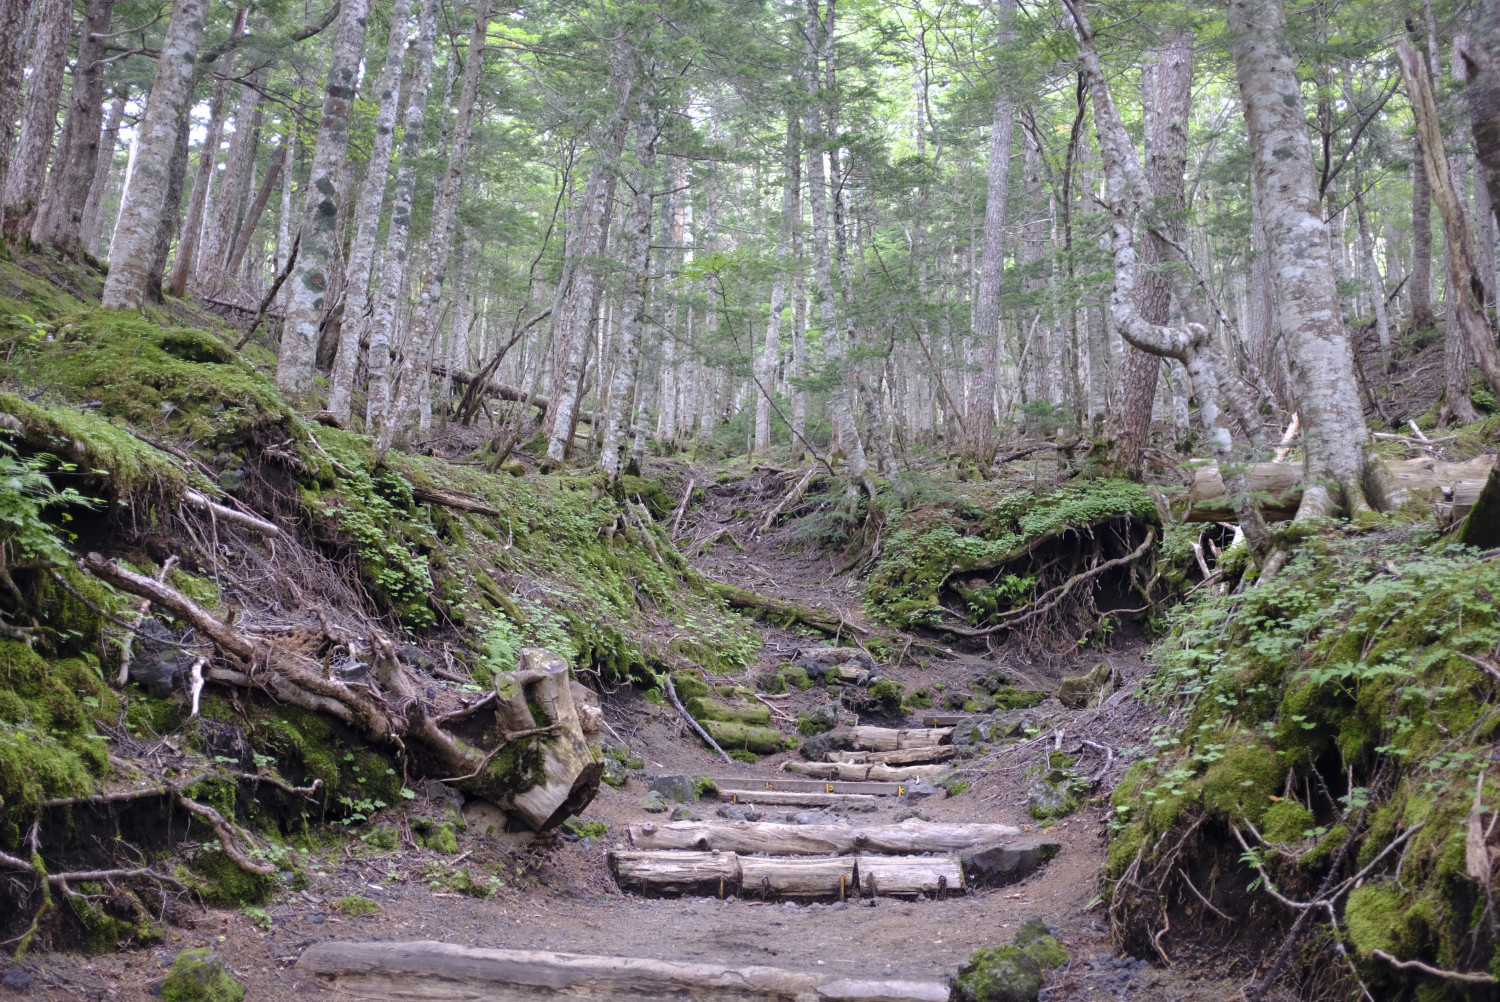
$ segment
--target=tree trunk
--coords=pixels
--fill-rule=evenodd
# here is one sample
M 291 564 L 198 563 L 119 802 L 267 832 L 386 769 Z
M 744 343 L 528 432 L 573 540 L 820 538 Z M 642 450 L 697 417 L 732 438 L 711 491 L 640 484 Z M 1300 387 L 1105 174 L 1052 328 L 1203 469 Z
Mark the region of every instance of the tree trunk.
M 282 139 L 273 155 L 257 192 L 244 214 L 236 235 L 236 239 L 223 264 L 221 284 L 232 282 L 237 274 L 272 193 L 280 181 L 284 170 L 289 176 L 288 151 L 292 140 L 288 137 Z
M 775 260 L 777 268 L 771 291 L 766 335 L 758 368 L 759 388 L 756 404 L 754 439 L 755 452 L 768 451 L 771 441 L 771 407 L 776 371 L 781 355 L 780 338 L 785 297 L 790 230 L 793 224 L 792 215 L 797 205 L 798 170 L 797 165 L 800 160 L 800 137 L 795 113 L 789 112 L 787 116 L 783 190 L 780 209 L 779 234 Z
M 260 87 L 264 86 L 266 74 L 262 70 L 251 77 L 251 85 L 242 87 L 234 116 L 235 128 L 225 157 L 226 165 L 222 182 L 215 198 L 212 219 L 204 228 L 198 263 L 193 275 L 193 287 L 206 294 L 215 297 L 223 296 L 236 280 L 240 257 L 233 254 L 240 241 L 239 228 L 249 222 L 249 211 L 240 212 L 251 182 L 261 128 Z
M 1413 329 L 1420 330 L 1435 327 L 1436 319 L 1431 304 L 1432 239 L 1431 228 L 1431 192 L 1430 181 L 1419 139 L 1412 169 L 1412 228 L 1413 232 L 1412 271 L 1406 287 L 1411 309 Z
M 1285 36 L 1285 20 L 1279 0 L 1231 0 L 1229 11 L 1230 32 L 1254 170 L 1264 212 L 1280 325 L 1292 365 L 1293 389 L 1301 417 L 1309 475 L 1329 479 L 1340 485 L 1348 511 L 1357 512 L 1368 507 L 1363 481 L 1372 460 L 1349 339 L 1341 323 L 1328 242 L 1317 190 L 1293 53 Z
M 817 0 L 807 0 L 807 65 L 806 88 L 809 98 L 806 127 L 809 201 L 812 223 L 813 260 L 815 284 L 814 297 L 817 304 L 825 356 L 834 374 L 834 382 L 829 391 L 829 409 L 837 445 L 844 453 L 851 479 L 861 483 L 866 477 L 867 462 L 864 449 L 855 426 L 843 339 L 838 326 L 831 272 L 831 249 L 827 185 L 823 155 L 829 140 L 823 125 L 823 110 L 819 101 L 820 82 L 818 72 L 820 24 Z
M 223 73 L 215 80 L 210 103 L 210 115 L 203 142 L 200 146 L 196 171 L 171 273 L 165 288 L 166 294 L 179 298 L 185 296 L 190 276 L 196 271 L 211 187 L 216 179 L 228 99 L 229 77 L 233 70 L 233 53 L 226 59 Z M 243 33 L 248 7 L 240 6 L 236 11 L 230 37 L 234 38 Z
M 90 185 L 79 233 L 78 249 L 93 256 L 98 253 L 103 221 L 103 206 L 110 187 L 110 180 L 127 94 L 118 89 L 111 101 L 108 118 L 99 137 L 95 158 L 95 173 Z
M 649 258 L 652 209 L 652 189 L 658 180 L 656 172 L 656 143 L 660 132 L 649 92 L 640 98 L 635 127 L 636 134 L 635 155 L 637 166 L 632 185 L 634 193 L 625 231 L 626 243 L 623 263 L 631 282 L 621 308 L 622 320 L 619 330 L 619 347 L 615 370 L 610 382 L 600 459 L 601 470 L 614 482 L 623 474 L 632 399 L 636 386 L 646 301 L 650 283 Z
M 412 0 L 394 0 L 384 68 L 377 88 L 379 103 L 374 129 L 374 140 L 366 175 L 355 205 L 355 235 L 350 249 L 346 280 L 345 305 L 337 354 L 330 378 L 328 409 L 339 421 L 348 424 L 359 358 L 359 346 L 371 300 L 370 284 L 376 243 L 391 159 Z
M 420 12 L 417 42 L 412 57 L 412 75 L 405 111 L 400 162 L 391 200 L 391 215 L 383 252 L 382 273 L 367 323 L 360 317 L 350 318 L 357 324 L 364 324 L 367 332 L 367 372 L 365 430 L 372 434 L 386 421 L 391 402 L 391 359 L 400 296 L 407 280 L 408 248 L 417 170 L 420 166 L 421 140 L 432 77 L 434 49 L 439 17 L 439 0 L 425 0 Z M 356 343 L 362 339 L 356 330 Z
M 0 0 L 0 187 L 7 176 L 16 137 L 16 122 L 21 103 L 26 62 L 24 47 L 25 25 L 33 0 Z
M 1477 0 L 1474 9 L 1471 43 L 1464 51 L 1468 80 L 1466 94 L 1477 159 L 1482 166 L 1482 178 L 1487 190 L 1490 206 L 1496 222 L 1500 227 L 1500 0 Z
M 1000 366 L 1003 280 L 1013 126 L 1015 117 L 1015 103 L 1003 79 L 997 83 L 988 148 L 987 191 L 978 282 L 973 305 L 973 336 L 979 345 L 975 356 L 980 365 L 968 396 L 964 426 L 967 434 L 965 458 L 983 472 L 992 466 L 998 446 L 995 435 L 994 404 L 997 371 Z M 1014 0 L 1001 0 L 993 10 L 999 22 L 996 42 L 1002 46 L 1009 45 L 1015 35 L 1009 23 L 1015 7 Z
M 1362 264 L 1373 305 L 1376 333 L 1381 353 L 1382 371 L 1389 370 L 1392 346 L 1389 320 L 1386 303 L 1385 283 L 1381 279 L 1374 254 L 1374 242 L 1368 223 L 1364 195 L 1364 178 L 1362 164 L 1356 155 L 1354 159 L 1354 200 L 1362 260 Z
M 55 138 L 58 107 L 67 61 L 68 40 L 72 32 L 72 3 L 67 0 L 43 0 L 38 16 L 36 33 L 30 60 L 32 72 L 27 82 L 21 126 L 14 156 L 9 165 L 0 199 L 0 230 L 7 241 L 18 242 L 30 233 L 42 198 L 48 163 Z
M 206 0 L 176 0 L 143 120 L 139 127 L 135 162 L 119 213 L 109 253 L 109 270 L 101 301 L 106 308 L 139 309 L 144 303 L 158 226 L 166 200 L 171 165 L 181 124 L 195 79 L 196 56 L 206 17 Z
M 168 170 L 166 192 L 150 254 L 150 262 L 146 277 L 146 295 L 152 302 L 163 302 L 163 283 L 166 265 L 173 242 L 178 235 L 181 218 L 182 198 L 189 158 L 192 118 L 188 109 L 184 108 L 178 123 L 178 132 L 172 158 Z
M 413 314 L 396 397 L 397 403 L 387 413 L 377 436 L 377 452 L 384 453 L 398 436 L 410 432 L 410 426 L 403 426 L 409 406 L 424 400 L 423 393 L 429 390 L 432 358 L 442 323 L 443 289 L 450 260 L 469 149 L 486 38 L 491 15 L 491 0 L 479 0 L 474 12 L 473 30 L 465 59 L 464 75 L 445 173 L 439 180 L 427 244 L 428 254 Z
M 913 818 L 897 824 L 870 826 L 840 825 L 802 825 L 773 823 L 693 821 L 647 822 L 629 827 L 630 845 L 639 850 L 696 850 L 784 856 L 868 853 L 898 855 L 913 853 L 961 852 L 991 845 L 1021 835 L 1021 828 L 1000 824 L 933 823 Z
M 88 0 L 75 60 L 66 122 L 49 184 L 50 194 L 32 230 L 35 242 L 55 245 L 69 255 L 76 255 L 87 248 L 83 240 L 84 223 L 101 153 L 104 92 L 104 67 L 101 63 L 106 43 L 95 38 L 108 34 L 114 0 Z
M 281 336 L 276 382 L 283 391 L 295 399 L 305 399 L 312 390 L 315 358 L 323 319 L 334 304 L 325 300 L 331 290 L 330 278 L 342 249 L 334 243 L 340 208 L 345 195 L 339 184 L 348 152 L 350 121 L 363 46 L 369 0 L 344 0 L 330 58 L 325 94 L 300 227 L 300 248 L 293 272 L 287 283 L 291 290 Z

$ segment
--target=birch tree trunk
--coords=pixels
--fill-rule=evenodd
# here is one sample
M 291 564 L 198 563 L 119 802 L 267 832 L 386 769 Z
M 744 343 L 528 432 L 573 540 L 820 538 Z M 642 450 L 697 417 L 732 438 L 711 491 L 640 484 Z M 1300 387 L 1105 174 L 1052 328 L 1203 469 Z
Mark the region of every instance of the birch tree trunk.
M 1368 434 L 1356 381 L 1351 344 L 1341 321 L 1326 229 L 1314 180 L 1313 164 L 1293 52 L 1285 34 L 1285 20 L 1279 0 L 1230 0 L 1229 27 L 1253 165 L 1264 213 L 1280 325 L 1291 364 L 1293 393 L 1301 416 L 1309 479 L 1324 477 L 1338 483 L 1351 514 L 1368 508 L 1365 474 L 1372 473 Z
M 312 390 L 315 360 L 321 324 L 332 303 L 327 302 L 331 274 L 342 249 L 334 242 L 343 195 L 339 182 L 348 153 L 350 120 L 363 47 L 369 0 L 344 0 L 331 53 L 325 94 L 300 228 L 301 242 L 297 259 L 287 283 L 291 290 L 281 337 L 276 382 L 283 391 L 297 399 L 306 398 Z
M 384 67 L 377 89 L 379 102 L 374 131 L 374 140 L 365 178 L 356 202 L 355 235 L 350 249 L 346 280 L 345 306 L 337 353 L 330 378 L 328 409 L 341 424 L 347 424 L 350 416 L 361 338 L 370 308 L 370 284 L 376 240 L 389 172 L 412 0 L 394 0 Z
M 1406 288 L 1412 314 L 1413 329 L 1427 329 L 1436 326 L 1436 318 L 1431 305 L 1432 240 L 1431 229 L 1431 190 L 1429 176 L 1425 166 L 1423 152 L 1419 140 L 1412 168 L 1412 228 L 1413 232 L 1412 271 Z
M 30 60 L 32 71 L 27 83 L 21 125 L 14 157 L 9 164 L 0 198 L 0 230 L 7 241 L 18 242 L 28 235 L 33 227 L 43 194 L 47 166 L 54 143 L 58 107 L 67 60 L 68 41 L 72 31 L 72 3 L 68 0 L 43 0 L 38 16 L 36 33 Z
M 100 303 L 108 309 L 139 309 L 144 303 L 159 222 L 164 209 L 179 129 L 195 79 L 196 55 L 204 28 L 207 0 L 176 0 L 143 119 L 138 129 L 135 161 L 118 216 L 109 252 L 109 269 Z
M 104 137 L 101 133 L 104 98 L 104 36 L 108 34 L 114 0 L 88 0 L 75 58 L 66 122 L 48 187 L 50 195 L 38 216 L 32 235 L 35 242 L 54 245 L 65 253 L 75 256 L 87 247 L 83 239 L 90 195 L 97 176 Z
M 412 75 L 404 117 L 400 165 L 392 195 L 390 221 L 383 251 L 382 274 L 367 324 L 367 371 L 365 429 L 371 434 L 385 422 L 391 400 L 391 356 L 399 298 L 406 281 L 409 233 L 422 135 L 431 82 L 439 6 L 438 0 L 424 0 L 420 14 L 417 40 L 412 59 Z M 361 317 L 353 317 L 356 326 L 364 323 Z M 356 329 L 356 344 L 362 339 Z
M 475 8 L 473 28 L 467 52 L 457 115 L 453 123 L 445 174 L 439 181 L 428 240 L 428 256 L 412 318 L 410 333 L 399 381 L 396 405 L 389 409 L 377 437 L 376 452 L 382 453 L 411 428 L 402 426 L 409 406 L 426 398 L 422 395 L 429 391 L 432 357 L 442 322 L 443 290 L 455 235 L 457 211 L 460 204 L 488 28 L 491 15 L 491 0 L 480 0 Z
M 780 357 L 780 337 L 785 300 L 786 272 L 792 216 L 797 205 L 798 172 L 797 164 L 800 159 L 800 137 L 795 113 L 789 112 L 787 116 L 783 190 L 780 209 L 779 234 L 775 260 L 776 272 L 771 291 L 766 335 L 758 368 L 759 392 L 757 399 L 754 438 L 755 451 L 763 452 L 770 448 L 771 437 L 771 395 L 774 390 L 775 373 Z
M 967 433 L 966 459 L 982 471 L 990 470 L 998 445 L 995 437 L 994 404 L 997 372 L 1000 366 L 1003 278 L 1010 175 L 1010 161 L 1015 105 L 1004 79 L 999 82 L 993 107 L 986 176 L 987 196 L 983 227 L 983 243 L 973 310 L 973 335 L 979 345 L 976 358 L 980 365 L 968 396 L 964 428 Z M 1015 36 L 1008 24 L 1015 8 L 1015 0 L 1002 0 L 993 7 L 1000 22 L 996 42 L 1004 48 Z
M 91 255 L 97 254 L 102 230 L 103 206 L 110 187 L 111 175 L 127 96 L 124 90 L 117 90 L 110 103 L 109 114 L 99 137 L 95 160 L 95 173 L 91 182 L 79 231 L 78 249 Z
M 0 0 L 0 187 L 7 176 L 16 137 L 16 121 L 21 104 L 24 71 L 26 62 L 24 48 L 25 24 L 33 0 Z
M 215 81 L 210 104 L 210 117 L 199 153 L 197 167 L 171 273 L 164 288 L 168 295 L 180 298 L 186 294 L 189 278 L 197 266 L 210 189 L 216 177 L 228 100 L 228 77 L 232 75 L 234 57 L 232 52 L 226 59 L 223 74 Z M 230 37 L 234 38 L 243 33 L 248 7 L 240 6 L 236 12 Z
M 1356 155 L 1354 159 L 1354 202 L 1363 268 L 1366 275 L 1373 306 L 1376 333 L 1381 353 L 1382 371 L 1389 370 L 1392 345 L 1385 290 L 1376 262 L 1374 244 L 1368 223 L 1364 195 L 1364 178 L 1362 165 Z
M 284 170 L 289 177 L 290 169 L 287 163 L 290 138 L 284 138 L 278 145 L 254 198 L 247 207 L 239 226 L 234 242 L 222 266 L 220 285 L 221 291 L 235 280 L 272 193 L 281 180 Z

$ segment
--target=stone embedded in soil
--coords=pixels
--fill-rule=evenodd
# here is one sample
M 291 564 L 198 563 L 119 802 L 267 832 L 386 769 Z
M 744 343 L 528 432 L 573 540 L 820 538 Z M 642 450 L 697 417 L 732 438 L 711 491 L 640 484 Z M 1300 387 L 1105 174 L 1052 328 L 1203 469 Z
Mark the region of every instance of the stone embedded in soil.
M 685 805 L 679 805 L 671 811 L 670 819 L 674 821 L 685 820 L 691 820 L 693 816 L 692 810 Z
M 1068 951 L 1052 934 L 1040 918 L 1031 918 L 1024 922 L 1016 934 L 1013 944 L 983 948 L 975 952 L 960 970 L 954 985 L 954 998 L 962 1002 L 1036 1002 L 1043 985 L 1046 970 L 1064 966 L 1069 960 Z
M 1026 793 L 1029 811 L 1035 819 L 1054 819 L 1071 813 L 1077 804 L 1065 784 L 1055 784 L 1039 778 L 1028 787 Z
M 1063 678 L 1057 696 L 1060 703 L 1071 709 L 1084 709 L 1094 705 L 1112 688 L 1115 678 L 1111 665 L 1100 661 L 1088 674 L 1081 676 Z
M 664 800 L 682 804 L 698 802 L 699 798 L 693 778 L 684 774 L 657 776 L 650 782 L 650 790 Z
M 176 958 L 166 979 L 160 984 L 159 995 L 168 1002 L 239 1002 L 245 997 L 245 988 L 231 977 L 218 956 L 206 948 L 183 950 Z
M 1003 886 L 1028 877 L 1048 861 L 1056 857 L 1062 849 L 1059 842 L 1031 840 L 1022 842 L 1003 843 L 963 853 L 960 858 L 966 878 L 978 886 Z
M 758 821 L 765 817 L 764 812 L 745 805 L 729 803 L 721 805 L 716 812 L 717 816 L 732 821 Z
M 660 795 L 653 791 L 639 801 L 640 808 L 650 813 L 665 813 L 669 808 L 668 803 L 662 799 Z
M 6 969 L 0 976 L 0 984 L 18 991 L 26 991 L 30 987 L 32 979 L 28 972 L 17 966 L 13 966 Z

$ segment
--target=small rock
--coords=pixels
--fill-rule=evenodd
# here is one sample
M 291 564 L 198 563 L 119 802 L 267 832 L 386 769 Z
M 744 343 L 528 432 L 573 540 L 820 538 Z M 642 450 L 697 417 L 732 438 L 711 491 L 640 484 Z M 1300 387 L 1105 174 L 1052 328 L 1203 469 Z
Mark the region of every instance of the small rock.
M 692 819 L 692 810 L 685 805 L 679 805 L 672 810 L 670 816 L 670 820 L 677 821 Z
M 244 997 L 246 989 L 231 977 L 218 956 L 206 948 L 183 950 L 173 962 L 171 970 L 161 986 L 161 996 L 174 1002 L 240 1002 Z
M 960 857 L 966 879 L 977 886 L 994 887 L 1010 884 L 1027 877 L 1060 853 L 1061 845 L 1057 842 L 1036 840 L 1004 843 L 962 853 Z
M 650 813 L 664 813 L 669 809 L 669 805 L 654 790 L 639 802 L 640 808 Z
M 650 784 L 651 791 L 659 795 L 662 799 L 679 803 L 696 803 L 699 799 L 693 777 L 682 774 L 657 776 Z
M 1027 787 L 1026 794 L 1029 811 L 1033 817 L 1039 819 L 1055 819 L 1070 813 L 1076 806 L 1076 801 L 1065 785 L 1049 783 L 1045 780 L 1039 779 Z
M 18 966 L 10 966 L 0 976 L 0 984 L 18 991 L 26 991 L 30 987 L 32 979 L 28 972 Z
M 914 800 L 932 796 L 940 792 L 941 788 L 924 779 L 905 784 L 905 797 L 909 800 Z
M 1115 675 L 1111 666 L 1105 662 L 1099 662 L 1087 675 L 1063 678 L 1057 696 L 1060 703 L 1071 709 L 1085 709 L 1097 704 L 1104 695 L 1114 687 Z
M 894 815 L 893 820 L 896 824 L 910 819 L 914 819 L 922 821 L 930 821 L 931 818 L 915 807 L 908 807 L 900 810 Z
M 824 813 L 812 811 L 803 811 L 792 814 L 789 818 L 790 823 L 798 825 L 821 825 L 831 823 L 834 819 Z
M 724 819 L 737 822 L 748 821 L 748 813 L 744 806 L 737 804 L 730 803 L 721 805 L 716 812 L 717 816 Z

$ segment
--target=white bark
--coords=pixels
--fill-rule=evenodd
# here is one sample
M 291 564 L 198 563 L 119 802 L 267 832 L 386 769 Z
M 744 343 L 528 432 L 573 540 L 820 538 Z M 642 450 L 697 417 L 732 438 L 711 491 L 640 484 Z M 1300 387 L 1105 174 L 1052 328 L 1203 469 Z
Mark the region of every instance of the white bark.
M 781 352 L 780 339 L 786 287 L 786 270 L 792 217 L 797 205 L 799 143 L 795 115 L 789 114 L 787 119 L 783 190 L 778 224 L 780 231 L 775 257 L 776 274 L 772 285 L 765 339 L 757 370 L 759 382 L 754 433 L 754 451 L 764 452 L 769 449 L 771 438 L 771 399 Z
M 204 28 L 207 0 L 176 0 L 163 44 L 143 121 L 138 128 L 135 161 L 121 204 L 109 253 L 109 269 L 100 304 L 112 309 L 140 309 L 145 299 L 157 232 L 166 197 L 171 163 L 175 151 L 180 119 L 185 113 L 196 69 L 195 58 Z
M 0 218 L 3 222 L 3 234 L 7 240 L 18 241 L 30 232 L 42 197 L 48 163 L 57 129 L 57 110 L 67 63 L 67 44 L 72 31 L 72 3 L 67 0 L 44 0 L 38 12 L 37 29 L 30 60 L 32 71 L 27 83 L 21 126 L 14 155 L 9 164 L 0 198 Z
M 96 254 L 102 230 L 103 206 L 108 190 L 126 99 L 125 92 L 121 90 L 116 92 L 111 101 L 108 116 L 100 135 L 94 177 L 92 181 L 80 228 L 79 246 L 89 254 Z

